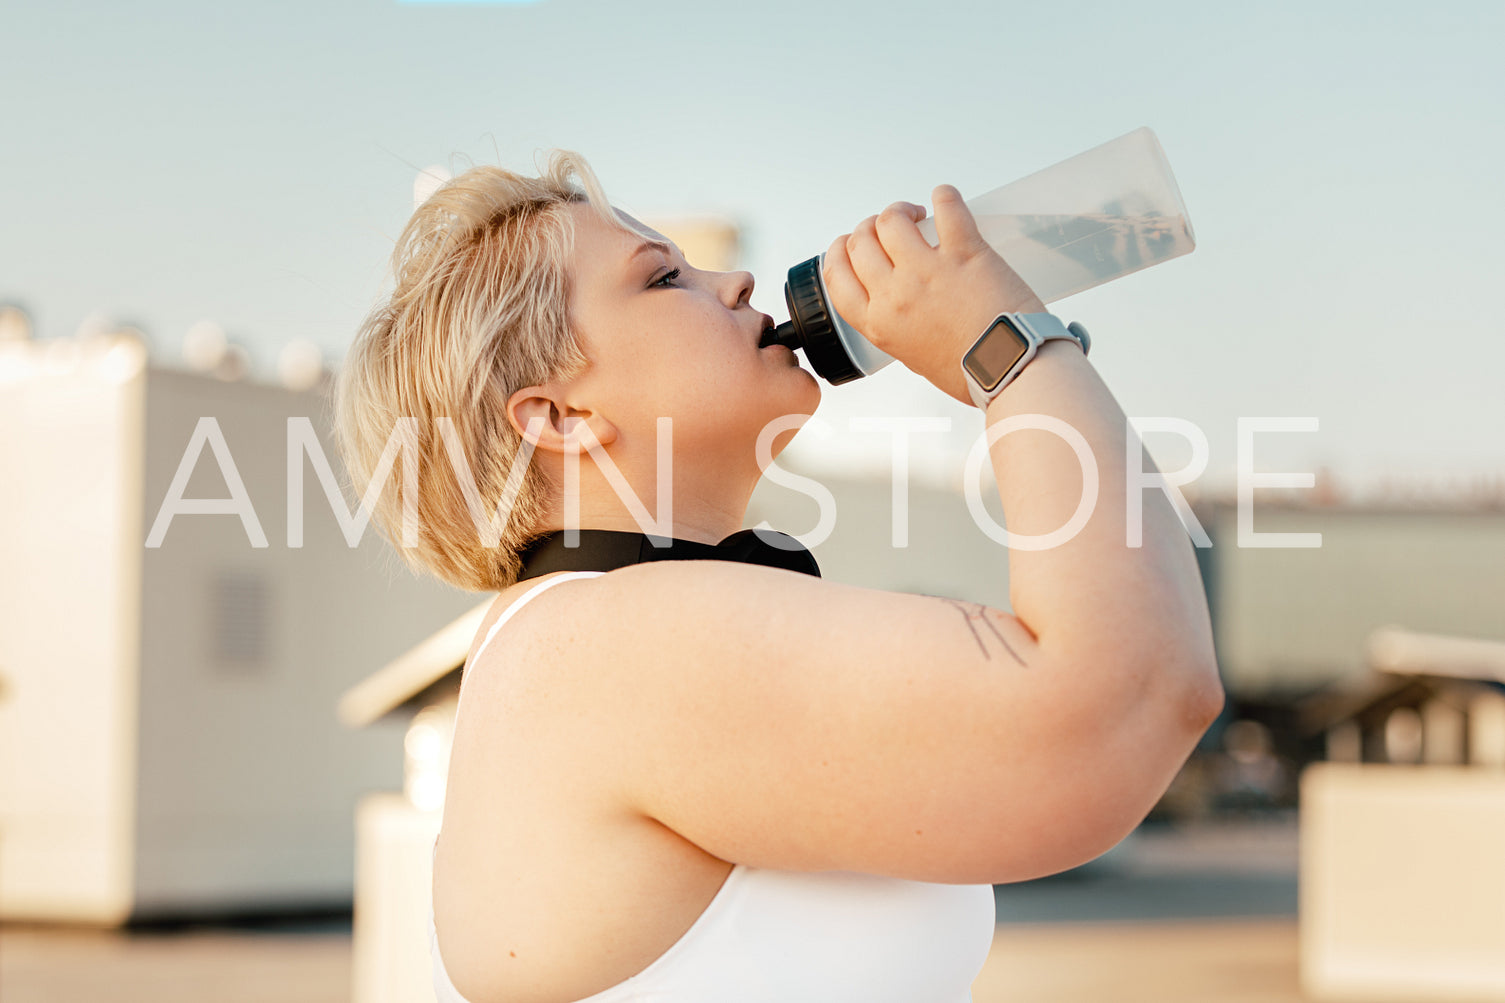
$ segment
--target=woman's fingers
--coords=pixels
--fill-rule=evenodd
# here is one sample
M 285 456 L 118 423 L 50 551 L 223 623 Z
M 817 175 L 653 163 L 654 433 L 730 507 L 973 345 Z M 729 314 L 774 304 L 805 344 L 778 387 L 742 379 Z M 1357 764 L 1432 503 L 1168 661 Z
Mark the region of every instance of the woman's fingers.
M 933 250 L 920 233 L 915 224 L 926 217 L 925 207 L 902 201 L 891 204 L 876 218 L 876 232 L 891 262 L 898 264 L 915 259 L 917 255 Z
M 879 239 L 876 229 L 877 216 L 869 216 L 858 223 L 846 240 L 846 251 L 854 271 L 870 293 L 874 286 L 887 278 L 893 272 L 893 264 Z
M 865 319 L 869 293 L 854 270 L 847 249 L 849 235 L 844 235 L 835 239 L 826 252 L 822 268 L 822 277 L 833 307 L 839 315 L 855 326 L 860 328 Z
M 941 249 L 965 252 L 976 252 L 987 246 L 980 234 L 973 216 L 957 189 L 950 185 L 941 185 L 934 188 L 932 197 L 935 207 L 935 223 Z
M 924 207 L 903 201 L 890 204 L 881 214 L 862 219 L 849 234 L 835 239 L 826 253 L 823 274 L 832 305 L 839 314 L 876 344 L 884 344 L 894 335 L 894 325 L 905 326 L 909 315 L 927 308 L 928 289 L 943 259 L 919 232 L 916 224 L 927 216 Z M 938 232 L 942 235 L 942 250 L 969 247 L 985 248 L 969 211 L 954 187 L 942 186 L 935 190 Z

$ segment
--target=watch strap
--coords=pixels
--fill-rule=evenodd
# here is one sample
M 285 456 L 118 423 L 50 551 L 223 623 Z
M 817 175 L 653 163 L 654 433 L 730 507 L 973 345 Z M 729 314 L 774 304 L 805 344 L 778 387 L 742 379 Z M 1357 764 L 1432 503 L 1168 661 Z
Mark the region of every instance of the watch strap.
M 1039 343 L 1056 339 L 1070 339 L 1076 341 L 1085 355 L 1089 351 L 1090 339 L 1084 326 L 1077 322 L 1065 323 L 1057 316 L 1047 311 L 1027 314 L 1013 314 L 1015 318 L 1023 320 L 1034 334 L 1038 336 Z
M 1001 314 L 993 320 L 963 357 L 962 371 L 972 400 L 983 411 L 1034 357 L 1040 345 L 1049 340 L 1068 339 L 1077 343 L 1085 355 L 1090 351 L 1090 337 L 1085 327 L 1076 321 L 1068 324 L 1048 311 L 1027 314 L 1011 313 Z M 977 382 L 965 364 L 966 358 L 994 329 L 1006 317 L 1013 328 L 1023 333 L 1030 345 L 1024 358 L 990 391 Z

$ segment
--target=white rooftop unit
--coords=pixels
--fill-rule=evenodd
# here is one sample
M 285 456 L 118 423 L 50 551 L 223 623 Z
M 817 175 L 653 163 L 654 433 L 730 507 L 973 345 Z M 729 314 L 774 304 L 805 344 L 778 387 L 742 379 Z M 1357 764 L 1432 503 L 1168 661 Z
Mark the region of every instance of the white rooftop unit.
M 360 676 L 475 604 L 476 597 L 411 575 L 370 527 L 355 549 L 348 546 L 311 461 L 304 456 L 304 545 L 288 546 L 288 418 L 309 418 L 333 470 L 343 470 L 329 433 L 325 395 L 147 367 L 139 345 L 94 345 L 60 340 L 0 344 L 0 733 L 0 918 L 118 923 L 133 917 L 348 905 L 353 891 L 353 812 L 362 792 L 395 788 L 401 778 L 401 726 L 352 731 L 340 725 L 329 708 Z M 202 418 L 214 418 L 230 461 L 202 447 L 182 495 L 187 499 L 225 499 L 232 464 L 267 542 L 259 547 L 235 514 L 177 514 L 156 548 L 145 543 Z

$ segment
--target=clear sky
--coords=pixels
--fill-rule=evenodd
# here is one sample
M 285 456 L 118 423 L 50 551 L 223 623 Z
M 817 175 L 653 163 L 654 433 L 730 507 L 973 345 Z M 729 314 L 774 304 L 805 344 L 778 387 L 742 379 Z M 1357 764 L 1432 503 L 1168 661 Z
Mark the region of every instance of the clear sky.
M 820 2 L 713 3 L 546 0 L 532 4 L 406 4 L 391 0 L 275 0 L 238 4 L 156 0 L 128 3 L 17 0 L 0 12 L 0 297 L 26 306 L 44 337 L 68 334 L 96 310 L 144 328 L 157 356 L 174 365 L 187 326 L 207 316 L 250 347 L 264 375 L 287 338 L 309 337 L 337 360 L 384 283 L 387 253 L 409 210 L 416 168 L 473 161 L 525 168 L 552 145 L 583 151 L 618 204 L 638 215 L 717 212 L 743 224 L 757 307 L 783 319 L 782 272 L 896 198 L 928 203 L 932 185 L 949 181 L 970 197 L 1145 124 L 1156 129 L 1179 179 L 1199 240 L 1195 253 L 1054 305 L 1094 332 L 1093 359 L 1130 415 L 1172 415 L 1196 422 L 1211 440 L 1210 482 L 1233 471 L 1237 416 L 1317 416 L 1320 431 L 1262 436 L 1255 465 L 1272 471 L 1330 467 L 1337 475 L 1505 473 L 1505 338 L 1496 308 L 1505 218 L 1501 164 L 1505 159 L 1505 6 L 1497 2 L 1106 3 Z M 821 414 L 835 432 L 819 449 L 859 448 L 845 424 L 853 413 L 943 414 L 974 435 L 982 421 L 894 366 L 878 376 L 827 391 Z M 1186 450 L 1150 440 L 1163 467 L 1179 466 Z

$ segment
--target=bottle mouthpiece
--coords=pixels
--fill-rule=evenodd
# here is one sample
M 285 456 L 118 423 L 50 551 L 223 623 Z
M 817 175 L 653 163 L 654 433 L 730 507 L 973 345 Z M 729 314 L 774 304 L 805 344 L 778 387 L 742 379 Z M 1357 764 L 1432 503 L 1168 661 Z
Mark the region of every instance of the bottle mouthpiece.
M 764 331 L 759 342 L 759 348 L 765 348 L 780 344 L 788 347 L 792 350 L 800 347 L 800 339 L 794 323 L 792 320 Z

